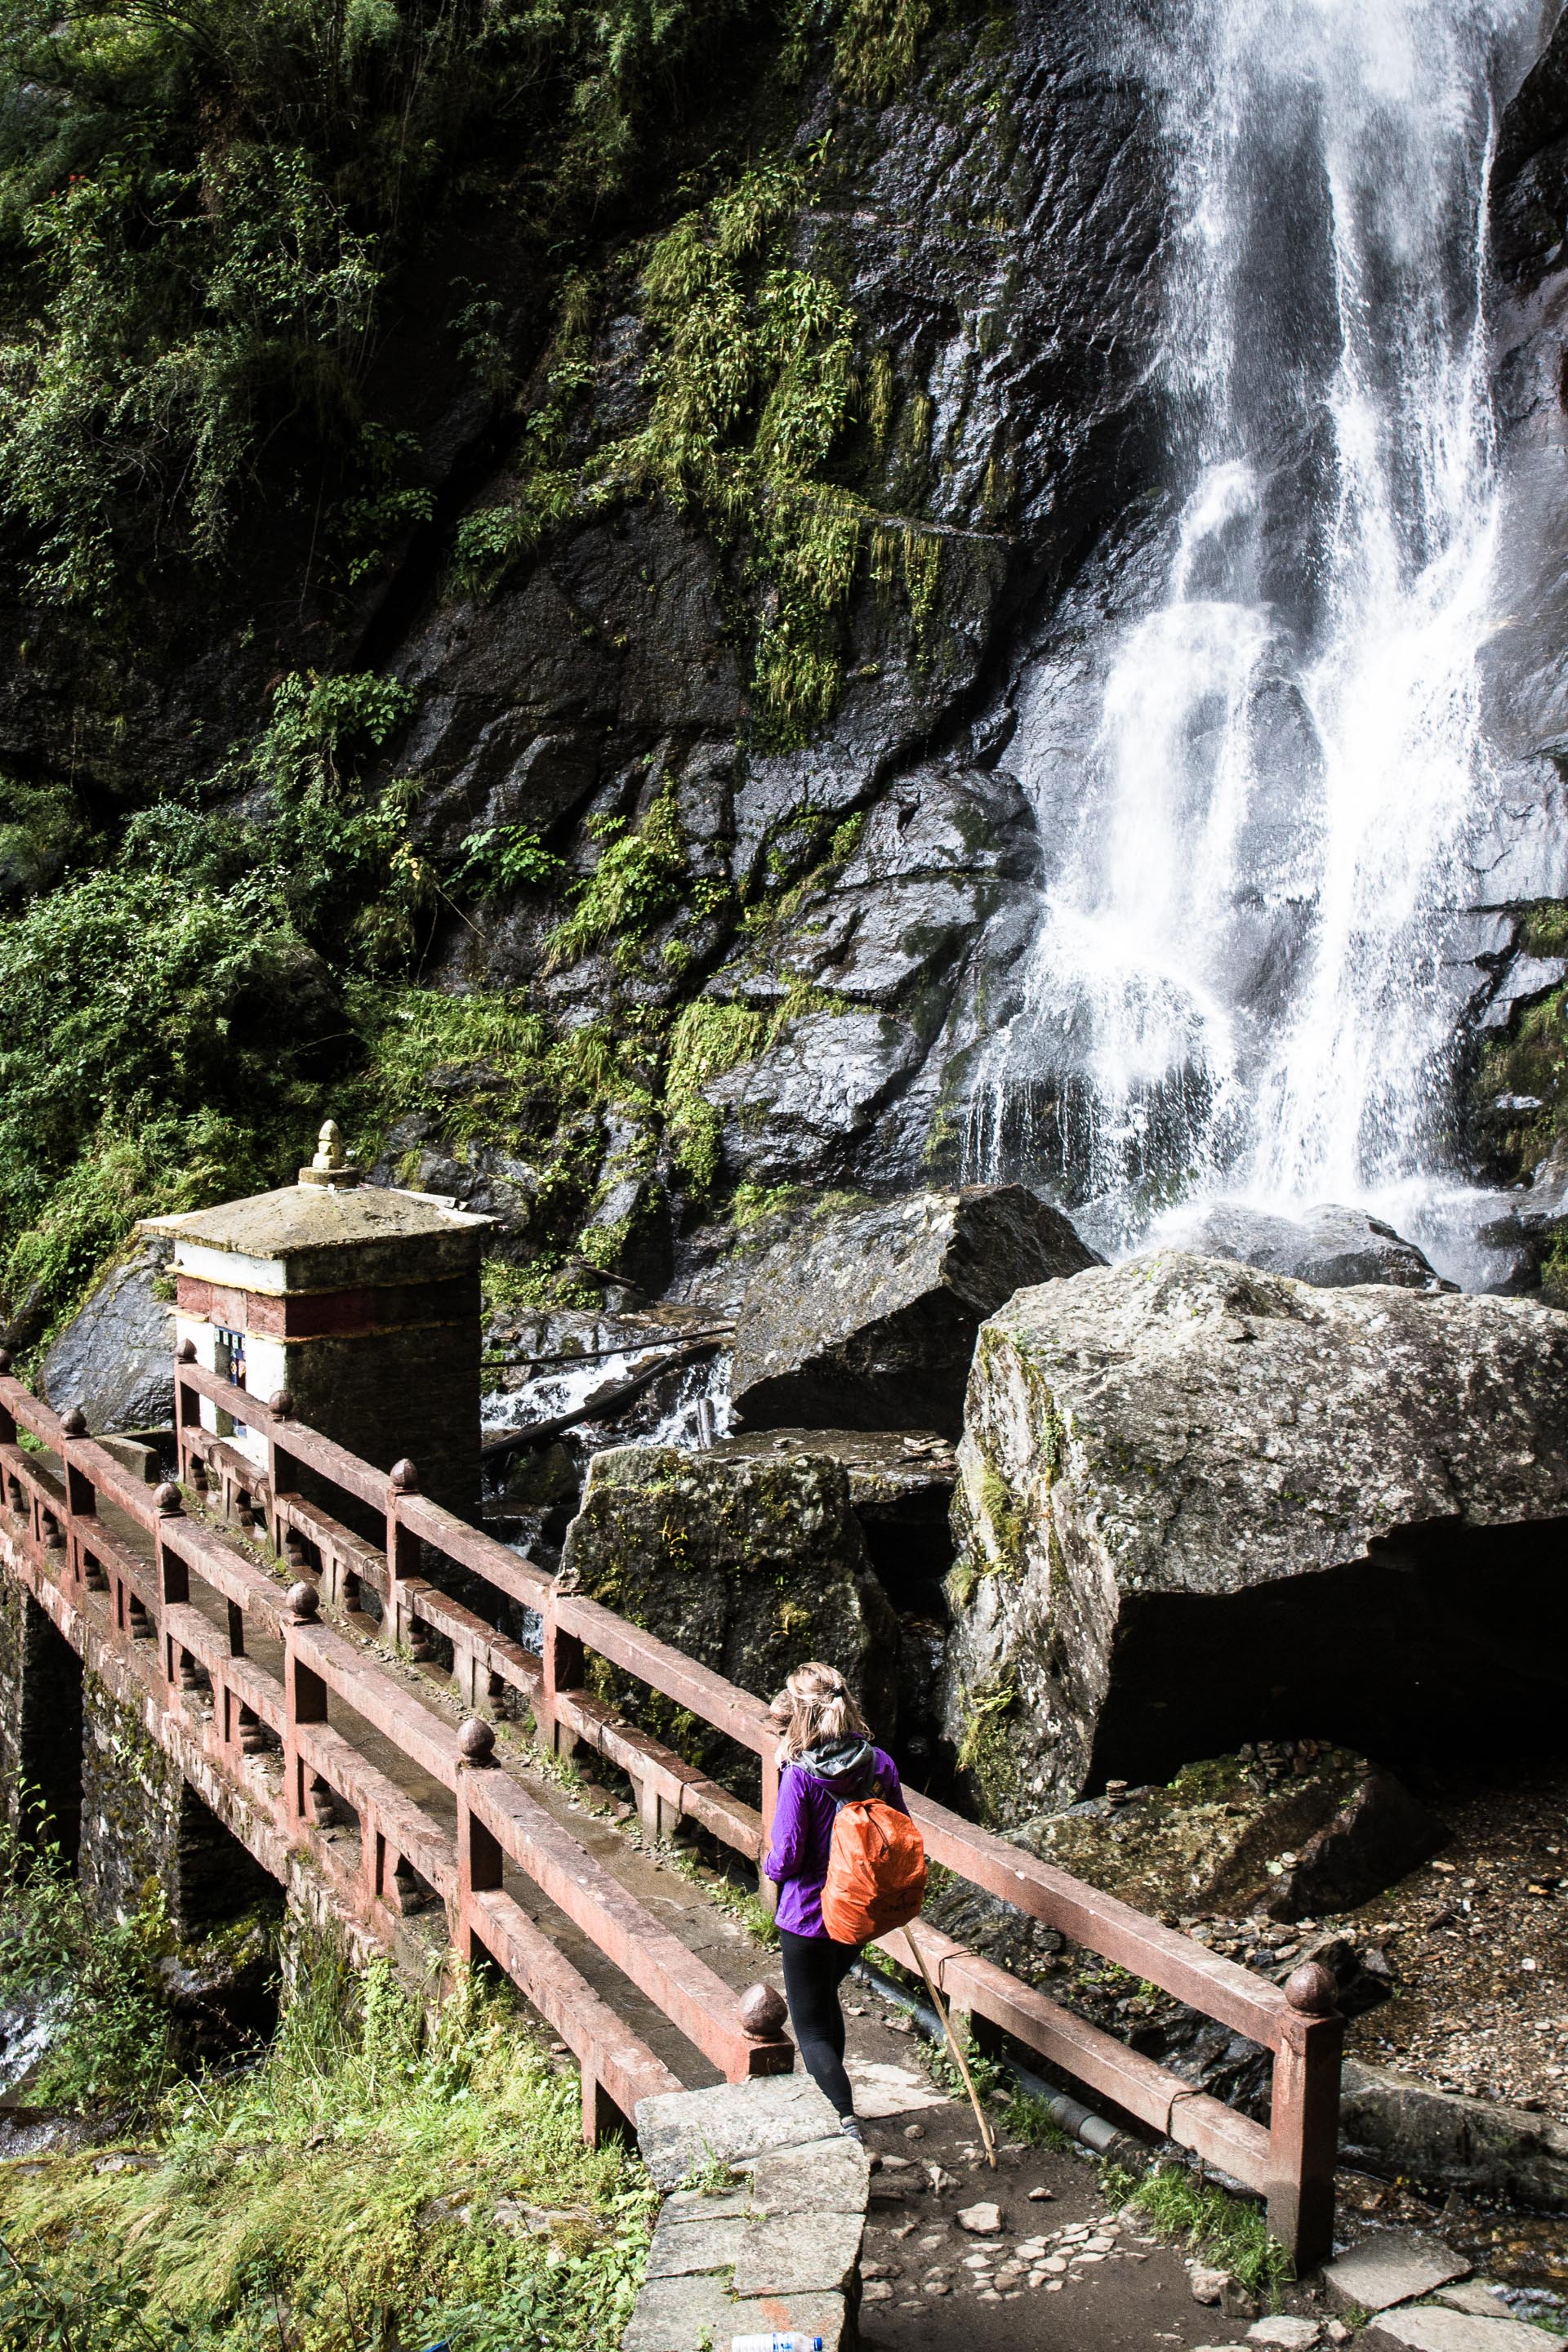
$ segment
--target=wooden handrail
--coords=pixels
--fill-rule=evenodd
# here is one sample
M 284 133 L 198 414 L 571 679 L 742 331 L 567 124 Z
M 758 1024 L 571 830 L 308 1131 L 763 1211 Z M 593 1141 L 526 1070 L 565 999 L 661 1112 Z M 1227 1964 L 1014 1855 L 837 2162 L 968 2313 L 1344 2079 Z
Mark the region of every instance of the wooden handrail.
M 455 1940 L 506 1967 L 564 2033 L 559 1971 L 500 1884 L 506 1862 L 530 1876 L 684 2032 L 732 2076 L 784 2063 L 778 2045 L 753 2044 L 740 2031 L 727 1990 L 506 1773 L 473 1768 L 453 1731 L 331 1624 L 292 1610 L 276 1580 L 205 1522 L 171 1511 L 89 1437 L 73 1435 L 16 1381 L 0 1376 L 0 1465 L 28 1495 L 27 1560 L 34 1574 L 62 1559 L 77 1582 L 99 1498 L 147 1533 L 160 1568 L 143 1573 L 100 1530 L 109 1576 L 161 1614 L 159 1653 L 169 1703 L 183 1706 L 176 1648 L 212 1679 L 215 1712 L 244 1709 L 283 1738 L 288 1833 L 308 1838 L 312 1788 L 333 1789 L 363 1817 L 364 1907 L 378 1919 L 399 1854 L 447 1902 Z M 764 1701 L 584 1594 L 563 1591 L 541 1568 L 437 1504 L 199 1365 L 175 1364 L 182 1475 L 216 1475 L 227 1506 L 243 1491 L 264 1506 L 274 1546 L 291 1534 L 315 1548 L 328 1600 L 341 1600 L 349 1575 L 371 1585 L 382 1604 L 386 1638 L 448 1643 L 459 1693 L 471 1707 L 508 1686 L 528 1700 L 543 1743 L 562 1754 L 583 1743 L 611 1758 L 632 1779 L 645 1825 L 657 1835 L 690 1818 L 753 1862 L 763 1850 L 778 1780 Z M 933 1861 L 1266 2048 L 1275 2057 L 1270 2125 L 1253 2124 L 991 1963 L 923 1927 L 948 1997 L 1267 2197 L 1272 2228 L 1301 2264 L 1318 2259 L 1330 2243 L 1342 2028 L 1323 1970 L 1305 1969 L 1286 1991 L 930 1799 L 910 1798 Z M 762 1812 L 617 1715 L 585 1686 L 591 1651 L 761 1759 Z M 426 1831 L 326 1720 L 331 1701 L 363 1718 L 451 1797 L 458 1810 L 455 1863 L 445 1863 L 447 1831 Z M 283 1685 L 233 1655 L 179 1587 L 192 1577 L 285 1643 Z M 490 1591 L 498 1605 L 538 1612 L 542 1652 L 537 1657 L 442 1585 L 443 1563 Z M 296 1464 L 374 1510 L 387 1530 L 382 1550 L 292 1487 Z M 265 1468 L 200 1423 L 199 1399 L 241 1412 L 268 1449 Z M 649 2074 L 647 2054 L 604 2059 L 584 2111 Z M 24 1427 L 62 1465 L 64 1482 L 5 1438 Z M 45 1515 L 67 1531 L 50 1550 Z

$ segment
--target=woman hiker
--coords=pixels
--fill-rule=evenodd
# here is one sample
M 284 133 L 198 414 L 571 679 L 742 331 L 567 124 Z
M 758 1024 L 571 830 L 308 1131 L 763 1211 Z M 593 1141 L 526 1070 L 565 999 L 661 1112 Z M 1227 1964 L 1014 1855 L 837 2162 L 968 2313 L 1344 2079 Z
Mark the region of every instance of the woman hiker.
M 839 1806 L 847 1801 L 879 1798 L 908 1818 L 897 1768 L 889 1755 L 872 1744 L 867 1725 L 840 1674 L 822 1662 L 807 1662 L 795 1669 L 769 1711 L 780 1733 L 777 1759 L 782 1776 L 763 1873 L 778 1885 L 776 1914 L 789 2014 L 806 2069 L 836 2109 L 843 2133 L 859 2141 L 863 2137 L 844 2062 L 846 2026 L 839 2000 L 839 1986 L 859 1956 L 860 1943 L 834 1941 L 823 1924 L 823 1893 Z

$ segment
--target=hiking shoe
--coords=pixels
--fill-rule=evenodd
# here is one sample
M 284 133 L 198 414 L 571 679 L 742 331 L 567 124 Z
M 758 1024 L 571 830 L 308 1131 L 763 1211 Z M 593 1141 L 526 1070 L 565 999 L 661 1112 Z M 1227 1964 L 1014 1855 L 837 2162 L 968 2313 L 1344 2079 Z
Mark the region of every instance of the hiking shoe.
M 863 2146 L 864 2142 L 864 2135 L 860 2119 L 853 2114 L 840 2117 L 840 2130 L 842 2135 Z

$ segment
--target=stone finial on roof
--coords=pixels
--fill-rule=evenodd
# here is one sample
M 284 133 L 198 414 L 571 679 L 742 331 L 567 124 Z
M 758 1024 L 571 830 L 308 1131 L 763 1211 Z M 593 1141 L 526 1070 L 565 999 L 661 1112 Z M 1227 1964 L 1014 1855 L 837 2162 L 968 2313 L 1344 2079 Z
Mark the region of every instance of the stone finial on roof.
M 317 1150 L 310 1165 L 299 1170 L 300 1183 L 338 1188 L 358 1184 L 363 1172 L 345 1153 L 341 1131 L 334 1120 L 328 1118 L 321 1125 Z

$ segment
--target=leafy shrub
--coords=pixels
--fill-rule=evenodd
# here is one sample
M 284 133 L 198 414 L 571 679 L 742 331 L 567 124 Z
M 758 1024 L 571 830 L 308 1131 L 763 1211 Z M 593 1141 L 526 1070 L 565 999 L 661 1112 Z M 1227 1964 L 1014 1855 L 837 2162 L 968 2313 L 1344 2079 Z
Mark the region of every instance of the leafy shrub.
M 453 877 L 453 888 L 471 890 L 480 898 L 524 887 L 546 888 L 557 881 L 563 870 L 561 859 L 546 849 L 536 829 L 521 824 L 479 830 L 467 835 L 462 845 L 465 858 Z
M 327 1946 L 302 1955 L 293 1997 L 268 2054 L 249 2072 L 172 2089 L 159 2112 L 149 2168 L 96 2174 L 85 2158 L 0 2183 L 0 2217 L 14 2271 L 10 2289 L 0 2276 L 0 2352 L 36 2352 L 40 2312 L 68 2330 L 53 2340 L 99 2352 L 121 2342 L 156 2351 L 253 2352 L 279 2341 L 282 2315 L 294 2352 L 344 2352 L 351 2345 L 450 2343 L 453 2352 L 509 2352 L 522 2343 L 569 2352 L 618 2341 L 639 2281 L 657 2195 L 634 2155 L 582 2146 L 575 2073 L 555 2070 L 511 2003 L 462 1977 L 428 2020 L 381 1960 L 356 1977 Z M 93 2248 L 90 2268 L 73 2250 Z
M 50 2019 L 50 2034 L 31 2093 L 37 2104 L 86 2113 L 95 2109 L 121 2109 L 135 2119 L 155 2107 L 174 2070 L 170 2020 L 157 1994 L 153 1963 L 173 1943 L 160 1889 L 126 1920 L 94 1917 L 37 1808 L 24 1801 L 24 1832 L 0 1822 L 0 1999 L 26 1998 Z

